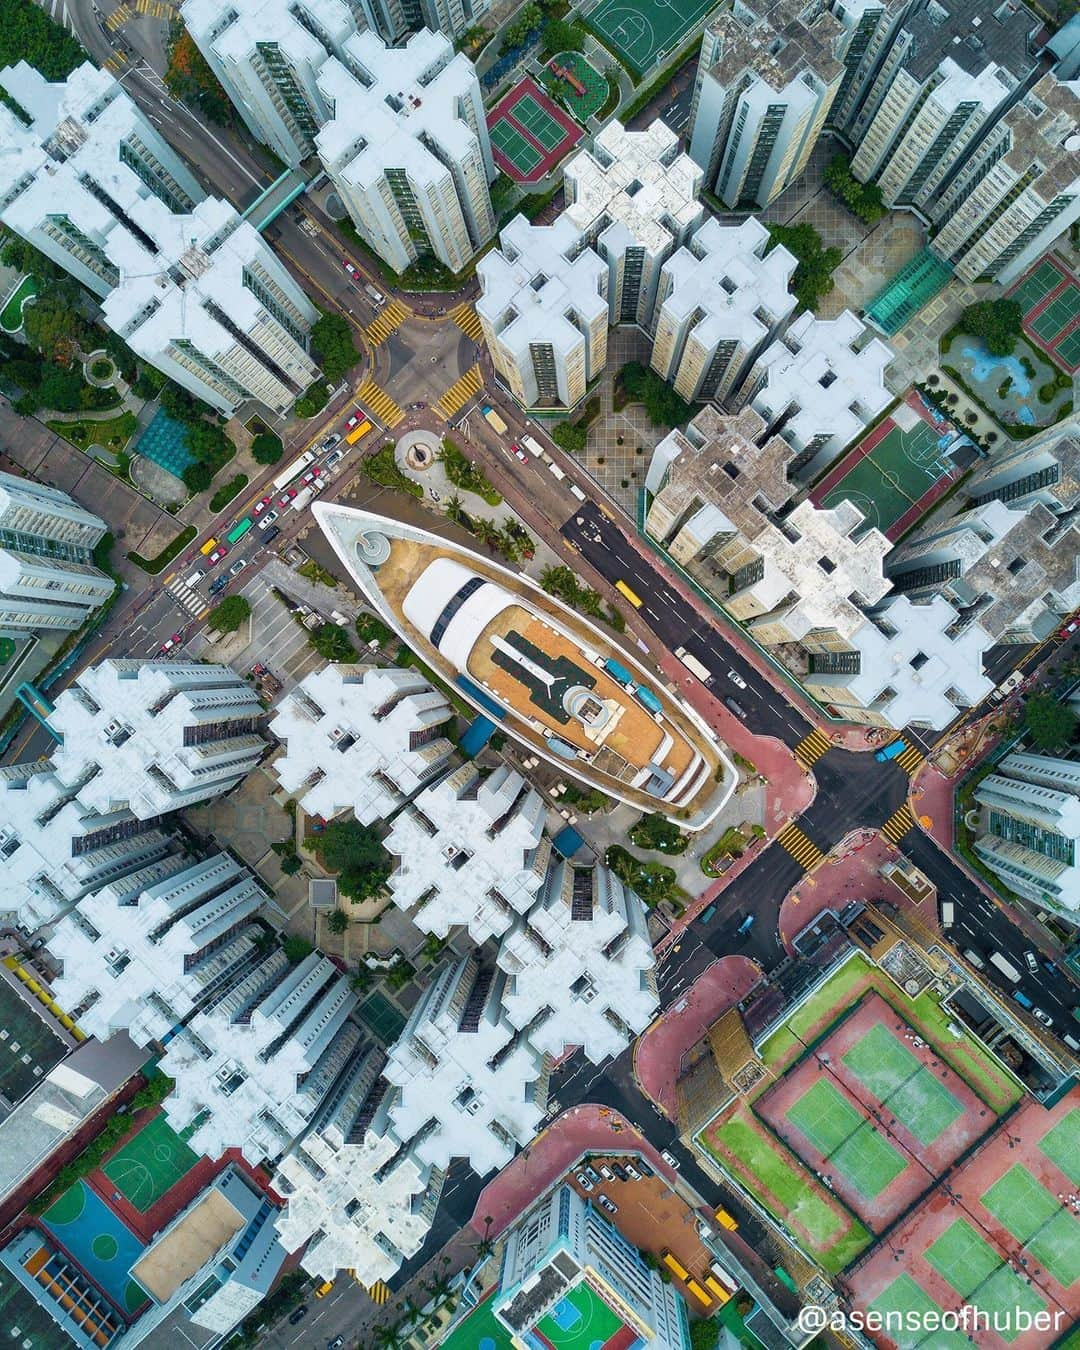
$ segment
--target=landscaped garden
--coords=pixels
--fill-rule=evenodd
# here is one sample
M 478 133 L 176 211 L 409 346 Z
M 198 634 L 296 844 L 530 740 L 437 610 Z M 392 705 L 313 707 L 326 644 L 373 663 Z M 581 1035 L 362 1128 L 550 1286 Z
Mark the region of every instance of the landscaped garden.
M 1003 356 L 991 354 L 979 339 L 962 332 L 952 336 L 942 350 L 942 368 L 947 375 L 959 376 L 959 382 L 1001 425 L 1033 428 L 1051 425 L 1069 413 L 1073 406 L 1072 380 L 1024 337 L 1017 337 L 1012 353 Z
M 38 292 L 38 281 L 33 275 L 26 275 L 19 282 L 6 301 L 0 313 L 0 327 L 11 334 L 21 330 L 23 322 L 23 308 L 26 303 L 32 302 Z

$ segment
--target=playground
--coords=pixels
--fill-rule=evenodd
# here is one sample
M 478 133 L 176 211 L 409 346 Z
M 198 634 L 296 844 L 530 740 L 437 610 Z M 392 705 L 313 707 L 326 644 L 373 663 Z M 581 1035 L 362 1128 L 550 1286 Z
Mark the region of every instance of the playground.
M 122 1313 L 130 1316 L 148 1301 L 146 1291 L 128 1275 L 131 1266 L 144 1252 L 143 1244 L 91 1189 L 83 1179 L 61 1195 L 42 1217 L 42 1223 L 55 1238 L 65 1252 Z
M 626 1345 L 636 1345 L 638 1340 L 614 1310 L 586 1283 L 578 1283 L 537 1324 L 530 1339 L 545 1350 L 617 1350 Z
M 489 112 L 487 120 L 495 161 L 500 170 L 517 182 L 534 182 L 548 174 L 582 138 L 582 128 L 549 97 L 532 79 L 527 77 L 520 82 Z
M 578 52 L 565 51 L 559 53 L 548 62 L 546 81 L 551 94 L 565 103 L 574 118 L 583 125 L 592 116 L 600 111 L 607 99 L 609 90 L 606 76 Z
M 961 474 L 948 452 L 961 433 L 913 389 L 891 415 L 881 420 L 815 487 L 810 497 L 819 508 L 831 508 L 847 497 L 863 512 L 869 526 L 878 527 L 892 543 L 916 522 Z
M 599 4 L 583 18 L 586 25 L 611 51 L 639 77 L 674 53 L 688 35 L 714 7 L 714 0 L 600 0 Z
M 954 336 L 942 353 L 942 364 L 958 371 L 963 380 L 1000 424 L 1030 427 L 1048 426 L 1070 411 L 1073 403 L 1072 380 L 1064 375 L 1045 353 L 1024 337 L 1017 337 L 1013 352 L 1007 356 L 992 356 L 977 339 L 962 333 Z
M 146 1212 L 199 1163 L 200 1157 L 171 1129 L 165 1116 L 161 1114 L 152 1118 L 145 1127 L 132 1137 L 101 1169 L 112 1185 L 141 1213 Z
M 1055 257 L 1051 256 L 1038 261 L 1008 292 L 1008 297 L 1018 302 L 1024 311 L 1023 328 L 1029 340 L 1071 374 L 1080 368 L 1080 279 Z

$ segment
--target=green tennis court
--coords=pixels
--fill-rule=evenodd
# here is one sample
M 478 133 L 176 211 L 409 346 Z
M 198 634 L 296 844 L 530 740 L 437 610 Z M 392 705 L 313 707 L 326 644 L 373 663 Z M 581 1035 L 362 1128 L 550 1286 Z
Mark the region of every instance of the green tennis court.
M 879 1023 L 868 1031 L 843 1057 L 843 1061 L 872 1095 L 888 1106 L 891 1113 L 924 1145 L 932 1144 L 966 1110 L 960 1101 L 931 1074 L 894 1034 Z
M 555 148 L 566 136 L 565 128 L 542 107 L 531 94 L 526 94 L 513 105 L 514 120 L 549 152 Z
M 490 127 L 489 132 L 491 142 L 522 176 L 527 176 L 536 169 L 543 157 L 537 149 L 505 118 L 500 118 Z
M 890 1334 L 901 1350 L 911 1350 L 926 1339 L 926 1333 L 921 1328 L 926 1325 L 928 1313 L 940 1314 L 942 1309 L 906 1272 L 890 1283 L 869 1306 L 871 1310 L 885 1317 L 892 1315 L 891 1327 L 899 1320 L 899 1328 Z M 939 1330 L 934 1333 L 933 1342 L 934 1350 L 953 1350 L 954 1346 L 970 1350 L 967 1337 L 958 1332 Z
M 1020 1242 L 1025 1244 L 1051 1220 L 1060 1207 L 1059 1203 L 1023 1165 L 1017 1163 L 1005 1173 L 980 1197 L 982 1205 Z
M 832 1166 L 845 1174 L 862 1196 L 873 1199 L 889 1186 L 908 1166 L 907 1160 L 868 1120 L 839 1147 L 829 1160 Z
M 1080 1108 L 1075 1108 L 1039 1140 L 1039 1149 L 1075 1186 L 1080 1180 Z
M 831 1083 L 822 1079 L 814 1083 L 786 1112 L 786 1118 L 800 1130 L 821 1153 L 830 1156 L 864 1123 L 865 1118 L 857 1109 L 844 1099 Z
M 1001 1263 L 1001 1257 L 975 1231 L 965 1220 L 958 1219 L 924 1252 L 925 1258 L 947 1281 L 964 1300 L 995 1271 Z
M 1071 1213 L 1063 1208 L 1027 1243 L 1027 1250 L 1052 1273 L 1059 1283 L 1068 1289 L 1080 1276 L 1080 1221 Z
M 907 1168 L 907 1161 L 852 1104 L 846 1101 L 830 1082 L 820 1079 L 787 1110 L 786 1116 L 828 1160 L 830 1164 L 845 1175 L 862 1195 L 873 1199 Z
M 536 1332 L 555 1350 L 590 1350 L 594 1347 L 602 1347 L 624 1328 L 624 1322 L 595 1292 L 588 1284 L 579 1283 L 552 1308 L 536 1325 Z
M 1056 337 L 1063 329 L 1067 328 L 1080 312 L 1080 288 L 1071 283 L 1053 299 L 1040 314 L 1030 320 L 1030 326 L 1037 336 L 1047 343 L 1052 345 Z
M 1025 314 L 1036 306 L 1062 282 L 1062 274 L 1050 261 L 1042 261 L 1031 274 L 1020 282 L 1010 294 L 1010 298 L 1018 302 Z
M 200 1161 L 200 1157 L 171 1129 L 165 1116 L 161 1114 L 155 1117 L 102 1167 L 103 1173 L 122 1195 L 140 1212 L 145 1212 L 162 1197 Z
M 599 4 L 584 18 L 584 22 L 608 48 L 639 76 L 674 52 L 689 32 L 714 8 L 715 0 L 600 0 Z
M 1054 353 L 1057 358 L 1073 371 L 1080 365 L 1080 328 L 1077 328 L 1058 343 Z
M 388 1045 L 397 1040 L 405 1026 L 406 1020 L 396 1008 L 381 994 L 377 992 L 367 998 L 357 1011 L 360 1019 L 384 1045 Z

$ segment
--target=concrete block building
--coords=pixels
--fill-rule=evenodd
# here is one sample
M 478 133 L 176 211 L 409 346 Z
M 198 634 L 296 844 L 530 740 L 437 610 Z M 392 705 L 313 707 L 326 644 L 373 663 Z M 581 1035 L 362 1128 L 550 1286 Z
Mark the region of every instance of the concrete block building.
M 397 1137 L 411 1141 L 410 1148 L 421 1162 L 445 1170 L 453 1158 L 463 1158 L 481 1176 L 508 1163 L 520 1145 L 528 1143 L 540 1129 L 547 1102 L 549 1067 L 545 1060 L 507 1020 L 502 1005 L 507 976 L 470 955 L 445 967 L 423 993 L 397 1043 L 391 1049 L 383 1075 L 401 1091 L 389 1111 Z
M 390 266 L 399 272 L 428 252 L 456 274 L 494 236 L 496 224 L 488 186 L 496 177 L 480 86 L 473 64 L 442 34 L 426 29 L 412 35 L 403 47 L 388 48 L 373 32 L 349 38 L 341 59 L 329 59 L 319 72 L 318 85 L 331 115 L 314 139 L 327 172 L 362 239 Z
M 333 665 L 309 674 L 279 702 L 267 730 L 284 745 L 272 768 L 283 789 L 298 801 L 305 813 L 329 819 L 348 809 L 364 825 L 389 816 L 442 770 L 453 751 L 453 744 L 439 731 L 453 713 L 449 701 L 418 672 L 393 668 Z
M 395 818 L 383 844 L 397 862 L 388 883 L 395 902 L 421 930 L 445 939 L 453 928 L 464 925 L 478 947 L 489 938 L 504 935 L 517 916 L 529 910 L 543 881 L 551 844 L 544 834 L 545 807 L 541 796 L 516 772 L 503 764 L 483 780 L 475 764 L 470 761 L 419 793 Z
M 766 253 L 769 237 L 766 226 L 752 217 L 735 226 L 725 226 L 712 217 L 663 265 L 657 298 L 657 311 L 651 365 L 687 401 L 722 401 L 735 390 L 757 355 L 777 335 L 798 304 L 787 288 L 797 262 L 787 249 L 780 245 Z
M 729 0 L 705 29 L 693 97 L 689 153 L 705 173 L 705 184 L 728 207 L 765 207 L 804 171 L 846 71 L 837 53 L 843 44 L 844 28 L 824 4 L 808 7 L 794 0 L 766 0 L 755 7 Z
M 1025 508 L 1039 502 L 1057 516 L 1068 514 L 1080 505 L 1080 424 L 1074 420 L 1047 429 L 1033 437 L 1007 447 L 976 468 L 963 485 L 964 497 L 974 507 L 992 501 L 999 501 L 1013 507 Z
M 116 583 L 93 564 L 93 550 L 108 528 L 105 521 L 80 507 L 66 492 L 0 471 L 0 637 L 20 638 L 49 630 L 69 631 L 79 628 L 112 595 Z
M 476 264 L 482 292 L 475 305 L 495 368 L 516 400 L 527 408 L 574 408 L 606 365 L 609 306 L 607 291 L 609 268 L 565 213 L 548 226 L 534 226 L 519 214 L 500 232 L 500 248 L 489 253 Z
M 793 450 L 789 473 L 814 478 L 886 408 L 893 398 L 885 382 L 885 370 L 894 357 L 893 350 L 847 309 L 833 320 L 816 319 L 809 311 L 801 315 L 758 357 L 735 398 L 729 401 L 734 408 L 749 402 L 765 421 L 769 435 L 775 431 Z
M 53 755 L 57 779 L 77 793 L 83 805 L 103 815 L 125 808 L 142 821 L 206 801 L 233 788 L 259 761 L 267 745 L 260 733 L 265 711 L 250 686 L 226 666 L 194 663 L 109 659 L 83 671 L 58 697 L 49 723 L 63 738 Z
M 655 963 L 643 902 L 604 866 L 575 867 L 563 859 L 551 863 L 535 906 L 506 933 L 500 945 L 496 964 L 507 977 L 503 1000 L 506 1017 L 516 1029 L 526 1032 L 533 1047 L 556 1060 L 571 1046 L 581 1046 L 587 1058 L 596 1065 L 619 1053 L 650 1024 L 660 1004 L 653 968 Z
M 990 132 L 973 147 L 962 167 L 933 204 L 931 250 L 952 264 L 957 276 L 968 283 L 985 278 L 1009 286 L 1050 246 L 1055 238 L 1080 219 L 1080 102 L 1076 84 L 1062 81 L 1052 73 L 1044 75 L 1018 102 L 1010 106 Z
M 565 217 L 580 231 L 608 266 L 607 291 L 610 324 L 633 323 L 647 330 L 652 327 L 661 267 L 674 250 L 682 246 L 704 219 L 704 208 L 699 199 L 703 172 L 687 154 L 680 152 L 678 136 L 658 118 L 646 130 L 631 131 L 613 119 L 595 136 L 591 149 L 582 150 L 566 163 L 564 174 Z
M 1015 893 L 1039 907 L 1048 907 L 1073 923 L 1080 922 L 1080 762 L 1026 751 L 1015 751 L 1003 757 L 993 772 L 980 782 L 974 795 L 981 809 L 980 833 L 974 844 L 977 855 Z M 1071 701 L 1074 710 L 1080 715 L 1080 699 L 1074 694 Z

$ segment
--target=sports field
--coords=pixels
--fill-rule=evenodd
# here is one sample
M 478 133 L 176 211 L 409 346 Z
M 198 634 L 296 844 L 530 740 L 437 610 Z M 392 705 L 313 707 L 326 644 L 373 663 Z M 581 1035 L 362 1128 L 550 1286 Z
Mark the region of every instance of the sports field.
M 843 1057 L 843 1061 L 853 1072 L 871 1095 L 889 1107 L 890 1112 L 924 1145 L 932 1144 L 966 1109 L 895 1036 L 880 1023 L 871 1028 Z
M 948 447 L 959 437 L 956 429 L 913 390 L 904 402 L 862 439 L 815 487 L 811 497 L 817 507 L 831 508 L 847 497 L 862 511 L 869 525 L 878 528 L 893 542 L 921 517 L 958 477 L 960 472 L 949 456 Z
M 1028 337 L 1070 373 L 1080 368 L 1080 279 L 1054 256 L 1038 261 L 1008 292 L 1008 296 L 1019 303 L 1024 313 L 1023 328 Z
M 375 992 L 368 997 L 358 1009 L 360 1019 L 384 1045 L 390 1045 L 399 1037 L 407 1021 L 402 1015 L 381 993 Z
M 625 1326 L 621 1318 L 585 1283 L 579 1283 L 565 1296 L 536 1325 L 534 1336 L 537 1341 L 553 1350 L 598 1350 L 610 1342 Z
M 495 1298 L 492 1293 L 486 1297 L 469 1315 L 460 1322 L 442 1343 L 441 1350 L 513 1350 L 513 1344 L 509 1331 L 494 1315 Z
M 488 113 L 487 122 L 496 162 L 501 171 L 517 181 L 535 181 L 555 167 L 583 135 L 581 127 L 552 101 L 531 78 L 525 78 Z
M 200 1161 L 200 1157 L 173 1131 L 163 1114 L 155 1117 L 102 1167 L 103 1173 L 115 1187 L 137 1210 L 144 1213 L 159 1200 Z
M 639 77 L 674 53 L 688 33 L 714 8 L 715 0 L 601 0 L 589 14 L 583 16 L 586 26 Z
M 131 1266 L 144 1252 L 143 1244 L 91 1189 L 84 1180 L 80 1180 L 60 1197 L 42 1216 L 42 1223 L 52 1232 L 68 1254 L 121 1312 L 131 1314 L 148 1301 L 146 1291 L 128 1275 Z
M 548 63 L 548 70 L 551 81 L 549 88 L 553 95 L 563 100 L 575 118 L 583 124 L 602 108 L 608 97 L 608 84 L 605 76 L 578 52 L 564 51 L 553 57 Z M 555 73 L 556 66 L 562 71 L 568 71 L 584 86 L 585 93 L 580 95 L 565 78 Z
M 873 1124 L 828 1081 L 819 1079 L 787 1112 L 787 1118 L 803 1132 L 819 1150 L 830 1165 L 845 1174 L 861 1195 L 871 1198 L 878 1196 L 908 1165 L 908 1161 L 874 1128 Z

